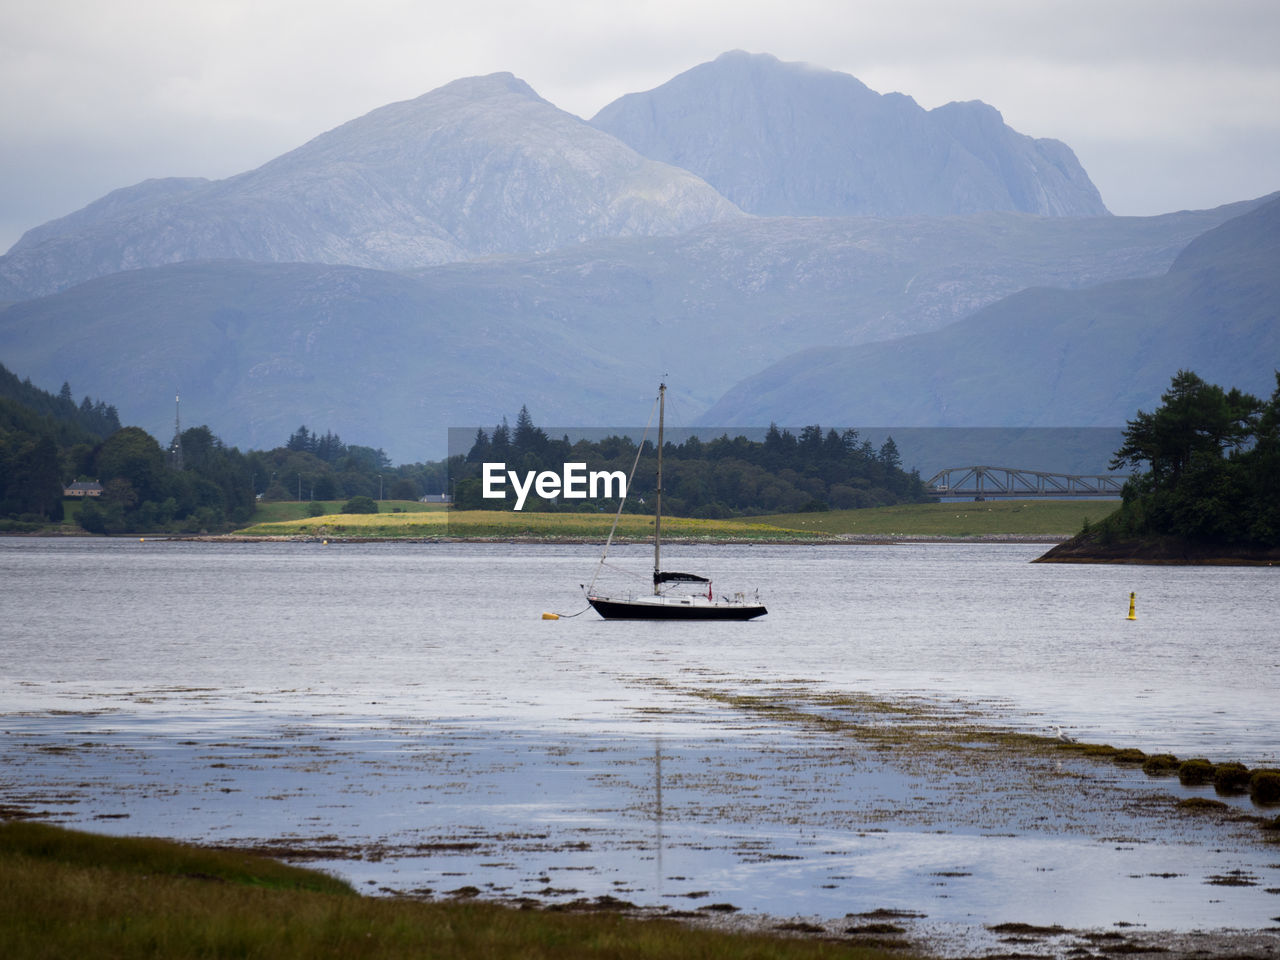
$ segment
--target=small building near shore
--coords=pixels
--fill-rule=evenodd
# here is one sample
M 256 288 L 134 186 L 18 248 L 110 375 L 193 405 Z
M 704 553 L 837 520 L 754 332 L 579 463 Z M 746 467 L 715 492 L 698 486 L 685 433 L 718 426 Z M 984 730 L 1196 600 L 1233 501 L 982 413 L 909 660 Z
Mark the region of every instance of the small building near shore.
M 98 497 L 102 494 L 103 488 L 101 484 L 95 481 L 78 481 L 64 487 L 63 493 L 64 497 L 74 497 L 78 498 L 89 497 Z

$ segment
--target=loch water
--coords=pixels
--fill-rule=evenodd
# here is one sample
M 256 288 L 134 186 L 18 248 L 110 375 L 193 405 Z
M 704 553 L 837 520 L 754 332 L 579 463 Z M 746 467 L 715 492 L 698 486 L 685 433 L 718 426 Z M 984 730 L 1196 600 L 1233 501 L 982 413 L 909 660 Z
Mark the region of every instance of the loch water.
M 599 545 L 425 543 L 198 543 L 144 539 L 0 538 L 0 803 L 37 810 L 69 826 L 206 841 L 332 848 L 322 865 L 372 890 L 444 892 L 470 886 L 493 898 L 569 899 L 609 895 L 640 904 L 692 908 L 716 901 L 775 916 L 839 917 L 882 908 L 911 911 L 940 924 L 978 925 L 1007 919 L 1092 927 L 1124 922 L 1170 929 L 1265 926 L 1280 909 L 1280 865 L 1241 832 L 1195 825 L 1172 837 L 1134 813 L 1129 821 L 1059 799 L 1056 814 L 1034 814 L 1034 798 L 1017 798 L 1003 815 L 967 786 L 964 800 L 915 773 L 848 754 L 846 745 L 699 695 L 741 692 L 905 698 L 997 727 L 1176 754 L 1280 767 L 1280 571 L 1273 568 L 1033 565 L 1044 544 L 667 546 L 669 565 L 710 575 L 717 591 L 759 590 L 770 614 L 749 624 L 604 622 L 586 608 L 581 585 L 595 576 Z M 643 589 L 652 554 L 637 545 L 614 547 L 600 586 Z M 1110 787 L 1142 799 L 1147 778 L 1117 768 Z M 1213 884 L 1221 876 L 1251 878 L 1229 887 Z M 1098 830 L 1068 822 L 1098 817 Z

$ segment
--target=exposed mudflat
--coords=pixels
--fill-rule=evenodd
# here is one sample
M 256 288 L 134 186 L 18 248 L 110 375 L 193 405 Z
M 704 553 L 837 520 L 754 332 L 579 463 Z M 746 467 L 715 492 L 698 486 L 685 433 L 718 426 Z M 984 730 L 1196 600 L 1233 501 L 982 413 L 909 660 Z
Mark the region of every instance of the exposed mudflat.
M 1214 796 L 1210 788 L 1188 788 L 1043 737 L 991 725 L 980 704 L 811 692 L 810 684 L 684 684 L 639 675 L 629 681 L 646 703 L 630 705 L 625 732 L 605 737 L 487 725 L 323 716 L 195 715 L 171 710 L 181 703 L 198 710 L 199 688 L 150 691 L 151 716 L 111 707 L 80 715 L 4 717 L 0 813 L 112 832 L 158 834 L 247 850 L 330 870 L 374 894 L 429 898 L 480 897 L 525 908 L 617 911 L 707 925 L 867 943 L 912 945 L 944 956 L 1101 956 L 1154 951 L 1170 957 L 1280 956 L 1280 835 L 1272 812 L 1237 796 L 1191 808 L 1180 801 Z M 1188 929 L 1177 919 L 1187 910 L 1213 916 L 1216 903 L 1226 918 L 1257 918 L 1242 929 Z M 1113 918 L 1103 926 L 1072 924 L 1101 915 Z
M 0 621 L 7 623 L 0 666 L 0 815 L 34 817 L 69 826 L 263 851 L 333 872 L 373 895 L 486 900 L 539 909 L 616 909 L 701 923 L 732 923 L 792 935 L 919 944 L 940 955 L 1102 956 L 1160 947 L 1190 955 L 1267 955 L 1280 927 L 1280 809 L 1142 772 L 1137 751 L 1277 768 L 1280 669 L 1274 629 L 1280 582 L 1269 569 L 1035 565 L 1041 546 L 1020 543 L 775 546 L 672 545 L 672 566 L 713 576 L 718 589 L 763 589 L 770 615 L 747 624 L 626 623 L 595 620 L 581 594 L 601 551 L 568 545 L 217 543 L 0 539 Z M 624 587 L 651 573 L 652 551 L 620 545 L 600 575 Z M 1057 724 L 1083 744 L 1058 743 Z

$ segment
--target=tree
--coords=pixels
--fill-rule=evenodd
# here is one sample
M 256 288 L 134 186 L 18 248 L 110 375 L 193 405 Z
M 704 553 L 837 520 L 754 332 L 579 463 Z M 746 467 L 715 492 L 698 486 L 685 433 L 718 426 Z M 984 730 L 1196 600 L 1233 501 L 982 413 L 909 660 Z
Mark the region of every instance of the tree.
M 522 405 L 517 421 L 512 441 L 517 454 L 532 453 L 536 455 L 540 455 L 548 443 L 548 438 L 545 432 L 535 426 L 526 406 Z
M 507 421 L 504 415 L 502 422 L 494 428 L 491 436 L 490 447 L 491 454 L 495 460 L 505 461 L 510 452 L 511 436 Z
M 126 427 L 111 436 L 100 445 L 95 458 L 96 472 L 105 486 L 114 477 L 128 480 L 141 502 L 149 500 L 160 501 L 167 495 L 165 457 L 157 441 L 139 427 Z
M 888 436 L 880 448 L 878 455 L 878 460 L 885 466 L 894 469 L 900 469 L 902 461 L 897 446 L 892 436 Z
M 467 462 L 483 462 L 489 459 L 490 453 L 490 444 L 489 437 L 482 428 L 478 428 L 471 448 L 466 457 Z
M 418 500 L 421 495 L 418 485 L 415 481 L 409 478 L 402 477 L 394 481 L 390 489 L 389 498 L 395 500 Z
M 1159 409 L 1149 413 L 1140 410 L 1127 426 L 1123 443 L 1113 459 L 1111 468 L 1147 466 L 1147 473 L 1134 475 L 1125 485 L 1121 510 L 1104 525 L 1101 536 L 1173 536 L 1196 542 L 1268 546 L 1280 545 L 1280 512 L 1276 504 L 1280 474 L 1280 372 L 1275 393 L 1267 403 L 1234 388 L 1228 391 L 1207 383 L 1188 370 L 1176 373 Z
M 1150 485 L 1155 489 L 1174 488 L 1197 455 L 1218 461 L 1227 453 L 1239 450 L 1253 434 L 1263 405 L 1257 398 L 1235 389 L 1225 393 L 1220 386 L 1208 384 L 1191 371 L 1181 370 L 1173 378 L 1170 388 L 1162 396 L 1162 406 L 1151 414 L 1139 410 L 1135 418 L 1127 423 L 1124 442 L 1111 461 L 1111 469 L 1149 464 Z
M 297 452 L 307 452 L 314 453 L 316 442 L 306 426 L 302 425 L 291 435 L 286 443 L 286 449 Z
M 0 432 L 0 514 L 20 517 L 28 515 L 55 522 L 61 521 L 63 517 L 60 465 L 57 447 L 49 437 L 18 433 L 8 434 Z
M 316 477 L 312 488 L 313 496 L 319 500 L 336 500 L 340 495 L 338 484 L 332 473 L 325 472 Z
M 217 451 L 221 449 L 222 443 L 206 425 L 190 428 L 182 432 L 180 439 L 184 465 L 186 469 L 199 471 L 204 469 L 211 464 Z

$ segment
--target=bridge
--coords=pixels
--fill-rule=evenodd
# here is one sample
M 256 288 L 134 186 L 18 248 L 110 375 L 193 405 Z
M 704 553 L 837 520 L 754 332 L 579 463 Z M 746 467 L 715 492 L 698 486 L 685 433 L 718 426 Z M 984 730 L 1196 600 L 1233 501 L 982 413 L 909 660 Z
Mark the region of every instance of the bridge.
M 926 482 L 929 492 L 936 496 L 984 498 L 993 497 L 1031 498 L 1119 497 L 1126 478 L 1113 475 L 1095 475 L 1083 476 L 988 466 L 969 466 L 943 469 Z

